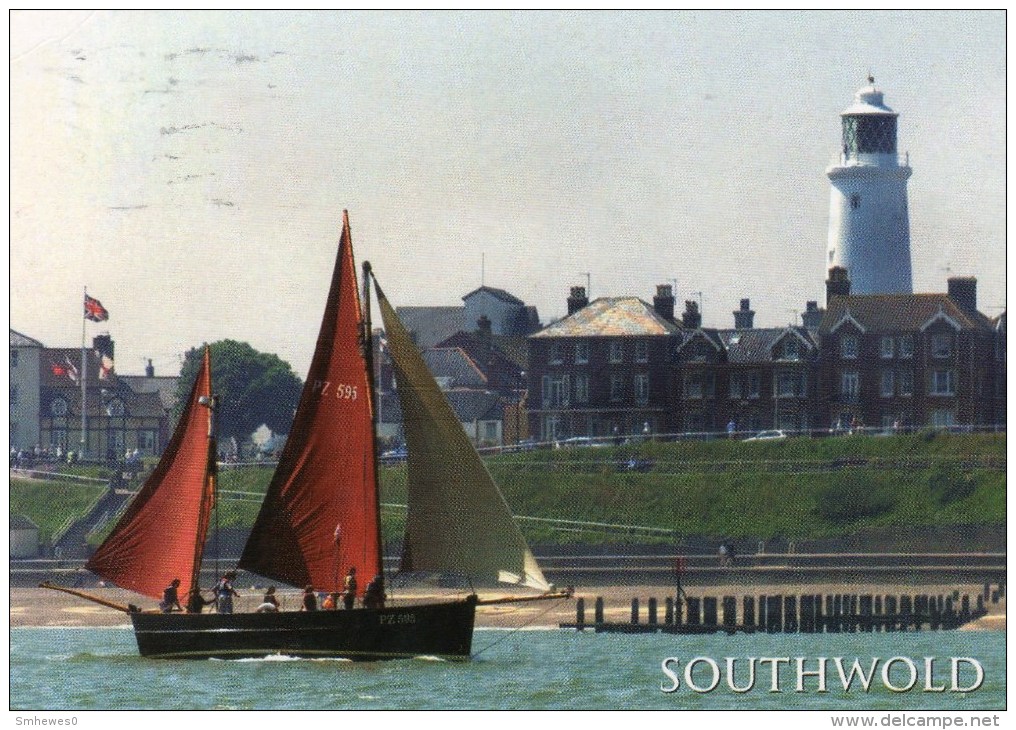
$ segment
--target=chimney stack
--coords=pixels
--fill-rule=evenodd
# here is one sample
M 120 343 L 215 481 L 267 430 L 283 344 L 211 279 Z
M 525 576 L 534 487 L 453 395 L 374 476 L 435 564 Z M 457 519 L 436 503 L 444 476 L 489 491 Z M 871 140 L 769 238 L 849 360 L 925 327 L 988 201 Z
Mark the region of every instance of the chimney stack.
M 682 324 L 687 329 L 700 329 L 702 319 L 697 302 L 690 300 L 685 300 L 686 309 L 682 316 Z
M 750 299 L 745 298 L 740 300 L 740 309 L 733 312 L 734 317 L 735 329 L 740 330 L 753 328 L 753 319 L 756 311 L 750 309 Z
M 829 277 L 826 282 L 827 294 L 827 306 L 834 296 L 848 296 L 850 293 L 851 285 L 846 268 L 839 266 L 835 266 L 830 268 L 828 273 Z
M 115 360 L 114 353 L 115 347 L 114 342 L 109 334 L 102 334 L 94 337 L 93 340 L 93 349 L 97 352 L 107 357 L 111 360 Z
M 824 310 L 818 308 L 817 301 L 808 301 L 806 304 L 806 311 L 801 315 L 803 326 L 810 330 L 817 330 L 819 327 L 824 314 Z
M 948 295 L 966 314 L 977 314 L 977 282 L 975 277 L 952 277 L 948 279 Z
M 145 370 L 146 377 L 151 378 L 155 377 L 155 370 L 151 359 L 148 359 L 148 363 Z
M 670 322 L 674 322 L 675 298 L 671 284 L 665 285 L 658 285 L 656 294 L 653 301 L 654 309 L 658 315 Z
M 573 286 L 569 297 L 567 301 L 568 309 L 568 315 L 570 316 L 584 307 L 589 303 L 586 293 L 585 287 L 577 286 Z

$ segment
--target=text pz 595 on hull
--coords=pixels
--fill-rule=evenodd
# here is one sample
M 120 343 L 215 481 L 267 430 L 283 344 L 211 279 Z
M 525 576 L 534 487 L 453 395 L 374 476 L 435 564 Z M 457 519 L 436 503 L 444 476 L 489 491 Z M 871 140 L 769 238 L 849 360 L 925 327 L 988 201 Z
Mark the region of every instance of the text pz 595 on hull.
M 252 658 L 276 655 L 309 658 L 337 657 L 360 661 L 406 658 L 425 655 L 454 660 L 470 658 L 476 598 L 470 596 L 458 601 L 370 610 L 226 614 L 173 614 L 131 613 L 140 654 L 145 657 L 172 659 L 227 659 Z

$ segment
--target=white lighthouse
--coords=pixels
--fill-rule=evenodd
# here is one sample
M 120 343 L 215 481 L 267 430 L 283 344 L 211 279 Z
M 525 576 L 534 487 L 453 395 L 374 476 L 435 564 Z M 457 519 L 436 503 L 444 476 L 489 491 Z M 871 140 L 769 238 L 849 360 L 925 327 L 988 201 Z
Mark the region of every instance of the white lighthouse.
M 842 112 L 842 147 L 839 161 L 826 170 L 831 186 L 827 268 L 841 266 L 847 269 L 852 294 L 912 293 L 912 282 L 907 191 L 907 181 L 912 172 L 907 159 L 901 163 L 897 153 L 897 114 L 884 104 L 882 92 L 875 89 L 873 77 L 868 76 L 869 85 L 857 91 L 853 104 Z

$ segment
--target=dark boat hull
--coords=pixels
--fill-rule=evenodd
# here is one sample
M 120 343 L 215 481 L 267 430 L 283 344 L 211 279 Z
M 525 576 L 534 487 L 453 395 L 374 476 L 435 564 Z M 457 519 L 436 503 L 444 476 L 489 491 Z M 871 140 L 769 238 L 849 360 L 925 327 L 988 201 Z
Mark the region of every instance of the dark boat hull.
M 470 657 L 476 602 L 474 596 L 460 601 L 368 610 L 227 614 L 171 614 L 137 613 L 131 614 L 140 654 L 145 657 L 175 659 L 227 659 L 254 658 L 275 655 L 310 658 L 344 658 L 357 661 L 370 661 L 425 656 L 462 660 Z

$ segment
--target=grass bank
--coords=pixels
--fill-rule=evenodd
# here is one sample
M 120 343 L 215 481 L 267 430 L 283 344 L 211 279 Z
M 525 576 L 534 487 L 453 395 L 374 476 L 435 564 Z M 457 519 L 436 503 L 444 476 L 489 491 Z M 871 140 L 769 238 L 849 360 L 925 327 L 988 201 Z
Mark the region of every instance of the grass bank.
M 1005 435 L 925 433 L 889 437 L 859 436 L 746 443 L 735 441 L 661 443 L 541 450 L 490 457 L 486 463 L 516 515 L 554 522 L 520 519 L 520 524 L 531 543 L 666 542 L 685 535 L 803 539 L 849 535 L 865 529 L 930 526 L 996 525 L 1005 523 Z M 70 511 L 88 504 L 95 495 L 88 488 L 69 485 L 30 485 L 17 480 L 11 485 L 11 513 L 60 525 Z M 252 522 L 272 473 L 268 468 L 223 469 L 219 482 L 221 493 L 219 522 L 222 527 L 245 527 Z M 405 465 L 381 467 L 382 503 L 394 505 L 406 504 Z M 405 511 L 392 507 L 382 510 L 386 540 L 401 537 Z M 46 492 L 58 488 L 60 496 Z

